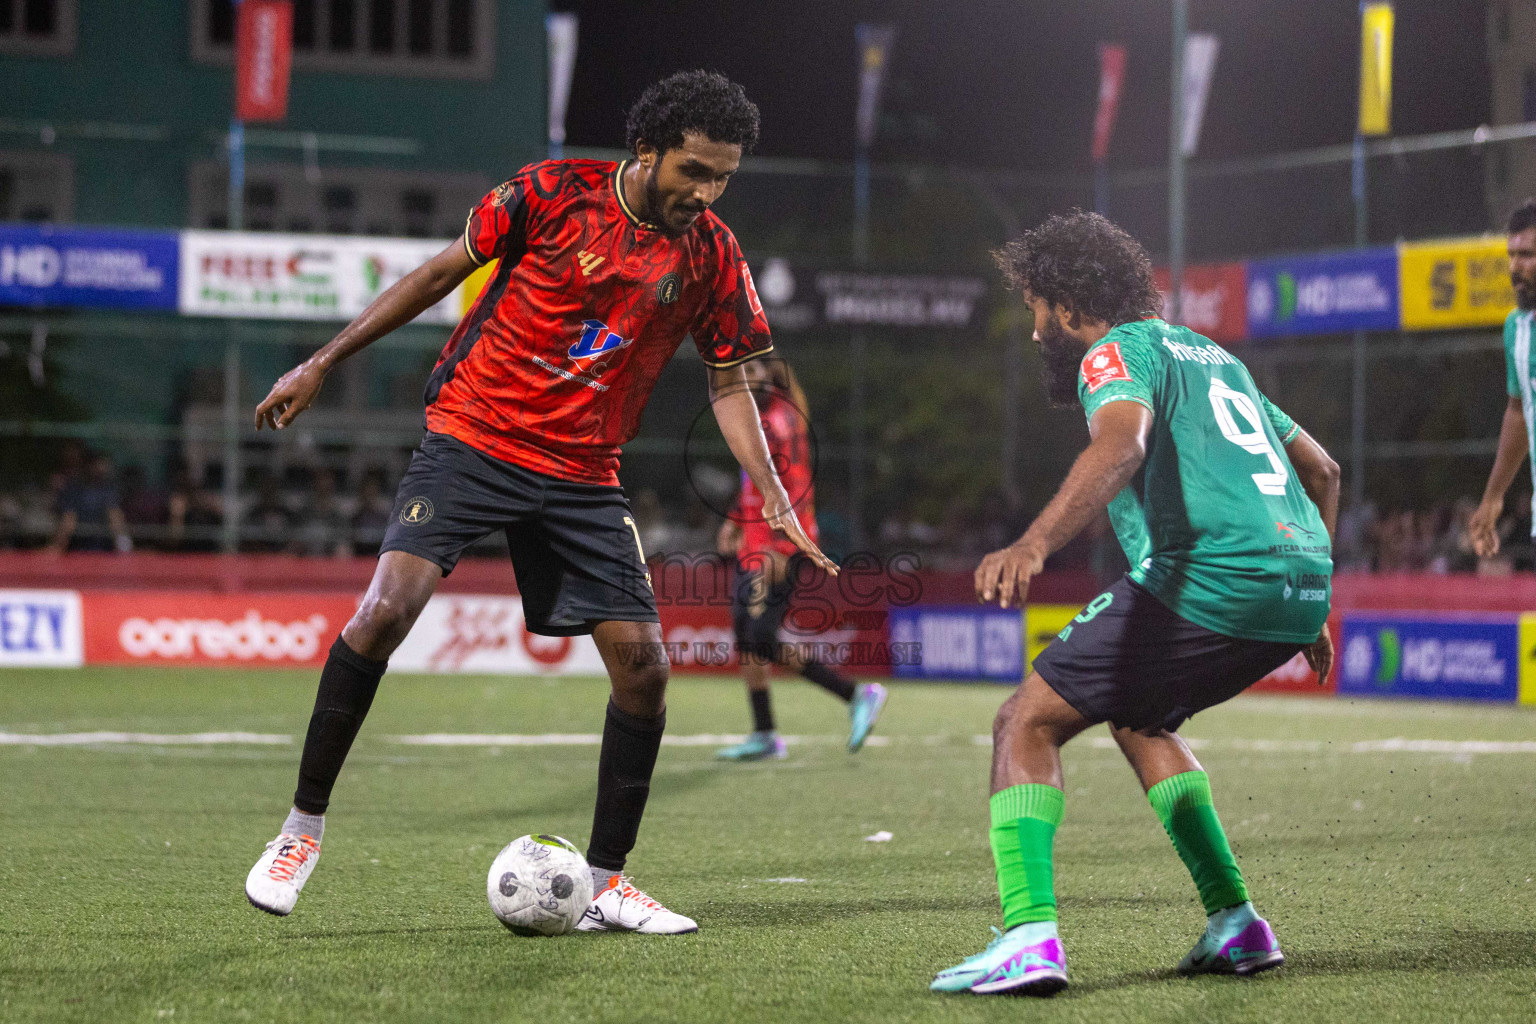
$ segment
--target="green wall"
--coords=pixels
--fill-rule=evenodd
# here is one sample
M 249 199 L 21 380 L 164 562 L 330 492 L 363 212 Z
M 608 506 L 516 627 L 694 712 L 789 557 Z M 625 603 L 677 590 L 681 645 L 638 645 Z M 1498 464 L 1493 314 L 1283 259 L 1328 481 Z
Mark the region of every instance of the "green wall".
M 75 221 L 80 223 L 184 226 L 188 170 L 193 161 L 219 158 L 221 147 L 206 134 L 227 128 L 233 105 L 233 68 L 195 63 L 191 57 L 189 20 L 192 0 L 78 0 L 78 31 L 75 52 L 67 57 L 0 56 L 0 119 L 56 123 L 60 133 L 51 148 L 35 134 L 0 130 L 0 150 L 52 151 L 71 156 L 75 165 Z M 383 166 L 404 170 L 476 172 L 498 180 L 543 154 L 546 116 L 544 16 L 548 5 L 542 0 L 499 0 L 494 76 L 486 81 L 396 77 L 375 74 L 293 71 L 288 120 L 271 127 L 285 130 L 392 136 L 419 140 L 420 156 L 375 158 L 322 151 L 324 165 Z M 152 127 L 165 137 L 152 141 L 83 138 L 71 127 L 102 123 Z M 297 150 L 251 149 L 250 160 L 298 163 Z

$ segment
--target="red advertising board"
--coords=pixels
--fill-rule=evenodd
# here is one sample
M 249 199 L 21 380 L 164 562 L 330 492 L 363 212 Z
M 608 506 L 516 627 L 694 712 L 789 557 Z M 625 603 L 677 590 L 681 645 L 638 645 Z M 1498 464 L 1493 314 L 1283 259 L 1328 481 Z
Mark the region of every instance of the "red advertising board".
M 357 607 L 356 597 L 344 595 L 291 593 L 234 595 L 164 591 L 82 592 L 86 664 L 172 664 L 239 667 L 322 666 L 331 643 Z
M 236 118 L 247 121 L 279 121 L 286 117 L 292 48 L 292 5 L 290 0 L 242 0 L 237 7 L 236 42 Z
M 1229 263 L 1192 265 L 1184 268 L 1182 282 L 1182 323 L 1191 329 L 1217 342 L 1226 343 L 1242 341 L 1247 335 L 1247 276 L 1246 263 Z M 1164 297 L 1164 317 L 1169 315 L 1170 271 L 1166 268 L 1157 268 L 1154 272 L 1155 284 Z

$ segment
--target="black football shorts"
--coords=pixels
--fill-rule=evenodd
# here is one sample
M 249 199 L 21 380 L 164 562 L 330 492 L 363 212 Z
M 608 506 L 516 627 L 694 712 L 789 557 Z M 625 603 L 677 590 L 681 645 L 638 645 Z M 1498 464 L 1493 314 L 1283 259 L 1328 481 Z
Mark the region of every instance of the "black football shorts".
M 499 529 L 507 538 L 528 630 L 543 636 L 589 635 L 595 623 L 608 620 L 658 622 L 658 614 L 633 515 L 622 488 L 562 480 L 492 457 L 446 434 L 428 433 L 414 454 L 400 487 L 380 551 L 403 551 L 432 561 L 449 575 L 465 548 Z
M 1032 668 L 1071 706 L 1093 722 L 1107 721 L 1117 728 L 1176 730 L 1189 716 L 1230 699 L 1292 658 L 1303 645 L 1236 638 L 1210 631 L 1177 615 L 1126 576 L 1088 605 L 1034 661 Z

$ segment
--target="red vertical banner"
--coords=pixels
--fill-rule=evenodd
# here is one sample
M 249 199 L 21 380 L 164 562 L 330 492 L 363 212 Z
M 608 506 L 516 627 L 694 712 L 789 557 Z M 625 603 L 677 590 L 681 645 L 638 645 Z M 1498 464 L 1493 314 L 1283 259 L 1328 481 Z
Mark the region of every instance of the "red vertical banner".
M 237 6 L 236 45 L 236 118 L 245 121 L 279 121 L 286 117 L 292 50 L 292 0 L 241 0 Z
M 1098 106 L 1094 123 L 1092 159 L 1095 164 L 1102 164 L 1107 158 L 1121 95 L 1126 65 L 1127 53 L 1125 47 L 1119 44 L 1100 44 L 1099 49 L 1101 71 Z

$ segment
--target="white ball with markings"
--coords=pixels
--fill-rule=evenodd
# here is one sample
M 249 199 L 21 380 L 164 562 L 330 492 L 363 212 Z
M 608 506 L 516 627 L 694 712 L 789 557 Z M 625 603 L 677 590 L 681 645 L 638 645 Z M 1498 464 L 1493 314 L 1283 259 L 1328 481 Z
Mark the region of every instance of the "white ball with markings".
M 515 934 L 529 936 L 559 935 L 573 930 L 592 901 L 593 891 L 590 869 L 582 853 L 565 838 L 547 834 L 521 836 L 503 848 L 491 865 L 487 882 L 488 901 L 497 918 Z

